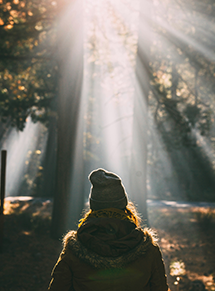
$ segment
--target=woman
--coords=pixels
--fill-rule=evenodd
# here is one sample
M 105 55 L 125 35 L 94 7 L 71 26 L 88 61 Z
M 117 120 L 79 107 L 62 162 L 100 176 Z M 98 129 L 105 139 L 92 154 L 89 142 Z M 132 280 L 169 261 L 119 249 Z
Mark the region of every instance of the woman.
M 52 272 L 52 279 L 50 283 L 49 290 L 54 291 L 119 291 L 121 290 L 126 291 L 167 291 L 168 289 L 162 256 L 159 248 L 149 230 L 140 228 L 140 221 L 133 207 L 131 202 L 128 203 L 127 195 L 119 177 L 116 174 L 108 172 L 103 169 L 98 169 L 89 174 L 89 179 L 92 185 L 91 187 L 89 200 L 90 204 L 90 210 L 80 222 L 79 226 L 77 231 L 70 231 L 64 238 L 64 247 L 56 264 Z

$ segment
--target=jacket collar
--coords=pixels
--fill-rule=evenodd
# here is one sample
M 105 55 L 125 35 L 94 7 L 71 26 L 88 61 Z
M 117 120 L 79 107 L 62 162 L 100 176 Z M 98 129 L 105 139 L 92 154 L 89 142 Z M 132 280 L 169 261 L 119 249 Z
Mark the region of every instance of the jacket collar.
M 105 256 L 89 248 L 86 243 L 84 244 L 79 238 L 78 232 L 81 230 L 75 231 L 70 231 L 64 239 L 64 249 L 62 253 L 62 257 L 64 254 L 71 255 L 73 254 L 81 260 L 87 263 L 96 268 L 102 268 L 106 269 L 113 268 L 120 268 L 129 263 L 135 260 L 140 256 L 146 254 L 146 253 L 152 244 L 156 244 L 153 241 L 153 237 L 147 229 L 133 228 L 133 229 L 137 235 L 138 239 L 138 243 L 124 252 L 121 252 L 120 255 L 114 256 Z M 141 235 L 141 240 L 140 238 Z M 128 239 L 129 241 L 129 236 Z

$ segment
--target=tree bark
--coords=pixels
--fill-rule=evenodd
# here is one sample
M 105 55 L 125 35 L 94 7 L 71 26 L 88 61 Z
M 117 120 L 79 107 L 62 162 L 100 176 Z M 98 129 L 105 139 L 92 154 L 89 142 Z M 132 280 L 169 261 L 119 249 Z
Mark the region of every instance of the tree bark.
M 150 58 L 150 28 L 148 18 L 150 15 L 150 2 L 144 0 L 140 2 L 140 17 L 139 22 L 138 43 L 138 47 L 136 63 L 136 78 L 137 82 L 136 87 L 134 103 L 133 137 L 132 154 L 130 172 L 130 181 L 132 197 L 136 204 L 137 202 L 138 210 L 142 215 L 143 221 L 148 225 L 147 204 L 147 135 L 147 107 L 149 90 L 150 74 L 149 66 Z
M 78 0 L 74 0 L 68 4 L 64 11 L 61 14 L 61 18 L 59 22 L 58 41 L 57 39 L 58 47 L 60 74 L 58 104 L 57 146 L 56 179 L 56 185 L 54 199 L 51 233 L 52 237 L 59 238 L 69 228 L 68 224 L 69 218 L 71 196 L 75 196 L 77 193 L 71 193 L 72 185 L 72 175 L 75 170 L 73 166 L 74 160 L 79 114 L 81 98 L 83 71 L 83 25 L 82 14 L 83 10 L 82 5 L 82 1 Z M 77 204 L 77 208 L 80 208 Z

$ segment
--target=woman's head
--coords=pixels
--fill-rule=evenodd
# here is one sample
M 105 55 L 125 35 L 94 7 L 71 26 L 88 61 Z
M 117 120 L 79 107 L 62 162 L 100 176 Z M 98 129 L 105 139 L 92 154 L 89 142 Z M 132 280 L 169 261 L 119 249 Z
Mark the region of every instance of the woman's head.
M 114 218 L 118 218 L 124 220 L 129 220 L 136 224 L 137 227 L 140 227 L 141 221 L 140 216 L 139 216 L 133 203 L 128 200 L 127 194 L 119 176 L 114 173 L 112 173 L 100 168 L 96 170 L 92 171 L 88 177 L 92 185 L 91 186 L 89 198 L 90 209 L 84 216 L 81 220 L 79 226 L 87 219 L 90 217 L 93 218 L 105 217 Z

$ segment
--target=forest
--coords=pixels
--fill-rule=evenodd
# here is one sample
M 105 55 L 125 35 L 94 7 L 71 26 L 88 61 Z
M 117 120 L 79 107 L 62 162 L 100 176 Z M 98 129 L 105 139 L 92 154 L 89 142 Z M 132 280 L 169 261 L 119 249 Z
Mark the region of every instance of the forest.
M 177 199 L 178 195 L 182 195 L 181 199 L 192 200 L 214 200 L 214 144 L 215 140 L 214 127 L 214 51 L 213 18 L 214 8 L 213 1 L 200 2 L 194 1 L 188 4 L 183 1 L 165 1 L 161 4 L 157 3 L 152 7 L 150 23 L 151 36 L 148 49 L 147 63 L 148 76 L 150 83 L 148 90 L 148 113 L 149 117 L 148 148 L 148 180 L 149 186 L 148 197 L 155 197 L 161 199 Z M 25 130 L 27 120 L 41 124 L 40 136 L 35 138 L 35 149 L 26 153 L 25 160 L 26 164 L 20 187 L 14 194 L 12 188 L 8 195 L 14 196 L 24 192 L 34 196 L 53 196 L 52 181 L 53 174 L 56 161 L 56 147 L 55 143 L 57 131 L 57 100 L 59 96 L 59 71 L 63 61 L 59 56 L 57 20 L 66 2 L 46 1 L 11 1 L 5 2 L 1 0 L 1 7 L 0 24 L 1 38 L 0 42 L 1 48 L 0 60 L 1 70 L 1 93 L 0 97 L 1 107 L 1 143 L 2 147 L 13 128 L 21 132 Z M 91 128 L 94 121 L 92 115 L 94 110 L 89 108 L 87 116 L 89 125 L 83 132 L 85 160 L 100 158 L 97 153 L 101 144 L 100 136 L 93 133 Z M 126 44 L 128 53 L 135 66 L 135 50 L 137 50 L 137 36 L 123 26 L 122 19 L 117 19 L 116 28 L 122 39 Z M 94 59 L 90 60 L 91 68 L 101 57 L 92 37 L 88 41 L 91 46 L 90 53 Z M 161 153 L 164 157 L 167 152 L 172 165 L 168 165 Z M 166 23 L 162 23 L 161 8 L 166 19 Z M 178 17 L 173 17 L 176 9 L 180 9 Z M 156 175 L 156 184 L 151 183 Z M 120 90 L 124 90 L 122 83 Z M 42 150 L 42 157 L 38 153 Z M 171 177 L 169 170 L 173 173 Z M 109 10 L 110 14 L 114 12 Z
M 213 206 L 215 202 L 215 53 L 215 4 L 213 0 L 155 0 L 151 1 L 129 0 L 82 0 L 0 0 L 0 150 L 7 150 L 5 200 L 5 219 L 3 248 L 12 257 L 12 244 L 22 252 L 22 240 L 28 246 L 31 237 L 35 240 L 37 252 L 25 258 L 35 264 L 45 262 L 46 269 L 37 287 L 25 284 L 14 289 L 16 280 L 10 284 L 6 282 L 2 290 L 43 290 L 61 247 L 58 240 L 67 229 L 76 227 L 82 211 L 88 200 L 90 186 L 87 176 L 93 169 L 101 167 L 117 173 L 121 176 L 130 197 L 137 205 L 144 221 L 156 230 L 161 239 L 160 243 L 166 262 L 171 290 L 206 290 L 193 288 L 188 281 L 201 280 L 208 290 L 214 290 L 215 265 L 210 259 L 215 254 L 211 250 L 215 235 L 214 231 L 215 215 Z M 184 250 L 194 259 L 197 254 L 190 251 L 195 247 L 199 250 L 201 263 L 197 270 L 185 269 L 183 263 L 192 265 L 184 254 Z M 44 238 L 45 243 L 52 245 L 49 250 L 36 243 L 36 237 Z M 11 238 L 16 226 L 19 231 L 16 242 Z M 168 202 L 179 203 L 175 211 L 168 207 Z M 154 206 L 153 201 L 166 201 L 162 207 Z M 8 266 L 6 270 L 7 276 L 18 267 Z M 193 238 L 188 238 L 189 230 L 194 226 Z M 174 265 L 183 271 L 174 274 Z M 3 260 L 7 261 L 7 255 L 2 251 Z M 45 261 L 46 252 L 50 252 L 49 258 Z M 199 240 L 200 234 L 208 241 Z M 0 272 L 0 277 L 4 276 L 4 268 Z M 191 206 L 181 207 L 181 202 Z M 179 235 L 185 240 L 180 243 Z M 39 275 L 31 279 L 36 281 Z M 203 201 L 206 206 L 201 208 Z

